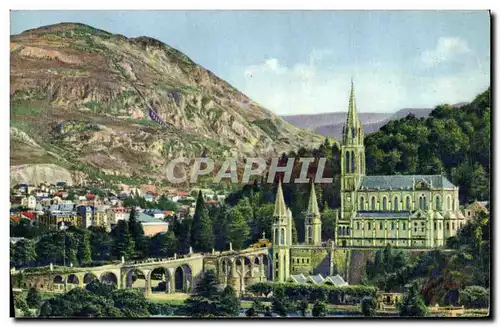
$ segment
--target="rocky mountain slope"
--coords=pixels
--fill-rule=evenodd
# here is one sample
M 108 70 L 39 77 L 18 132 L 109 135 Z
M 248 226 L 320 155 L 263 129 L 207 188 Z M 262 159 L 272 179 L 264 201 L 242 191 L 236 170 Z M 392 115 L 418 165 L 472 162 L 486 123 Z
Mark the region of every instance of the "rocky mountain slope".
M 328 137 L 332 137 L 338 140 L 341 139 L 342 130 L 346 117 L 346 112 L 333 112 L 331 113 L 327 113 L 308 115 L 296 115 L 280 116 L 286 121 L 298 127 L 310 130 L 314 132 Z M 359 113 L 359 118 L 364 126 L 365 134 L 373 133 L 377 131 L 389 121 L 402 118 L 411 113 L 418 117 L 427 117 L 433 109 L 422 109 L 406 108 L 400 110 L 395 113 Z M 325 124 L 325 122 L 332 122 L 334 123 Z
M 204 155 L 219 158 L 234 156 L 240 158 L 260 155 L 269 156 L 305 146 L 314 146 L 323 141 L 321 136 L 293 126 L 257 104 L 229 84 L 195 63 L 181 52 L 155 39 L 147 37 L 129 38 L 99 30 L 83 24 L 63 23 L 26 31 L 20 34 L 11 36 L 10 49 L 11 71 L 11 165 L 38 164 L 55 164 L 71 171 L 80 171 L 88 175 L 113 176 L 118 180 L 164 180 L 166 163 L 173 158 L 181 156 L 192 158 Z M 157 123 L 149 115 L 157 116 Z

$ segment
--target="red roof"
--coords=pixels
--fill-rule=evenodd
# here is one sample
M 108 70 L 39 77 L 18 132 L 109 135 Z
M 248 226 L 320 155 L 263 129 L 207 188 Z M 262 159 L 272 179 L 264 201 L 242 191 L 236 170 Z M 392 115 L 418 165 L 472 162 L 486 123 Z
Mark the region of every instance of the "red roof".
M 215 200 L 207 200 L 206 199 L 205 204 L 218 204 L 219 202 Z
M 178 192 L 177 195 L 180 196 L 187 196 L 190 194 L 187 192 Z
M 28 212 L 22 212 L 21 214 L 22 218 L 25 218 L 31 220 L 35 218 L 35 213 L 31 211 L 26 211 Z
M 88 198 L 86 199 L 94 199 L 96 195 L 91 193 L 88 193 L 86 197 Z

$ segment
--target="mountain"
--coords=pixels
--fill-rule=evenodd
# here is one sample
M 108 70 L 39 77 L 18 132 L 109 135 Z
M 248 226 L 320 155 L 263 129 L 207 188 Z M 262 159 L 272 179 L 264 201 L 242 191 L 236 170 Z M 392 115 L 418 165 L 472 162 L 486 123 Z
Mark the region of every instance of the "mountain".
M 81 172 L 89 176 L 108 177 L 118 181 L 153 180 L 164 180 L 167 161 L 181 156 L 193 158 L 205 155 L 212 158 L 258 156 L 271 156 L 303 146 L 310 147 L 320 144 L 324 137 L 291 125 L 256 103 L 208 70 L 195 63 L 184 54 L 162 42 L 148 37 L 129 38 L 77 23 L 62 23 L 29 30 L 10 38 L 11 80 L 11 156 L 11 166 L 41 164 L 55 165 L 72 172 Z
M 337 140 L 340 140 L 342 136 L 342 130 L 346 117 L 346 112 L 334 112 L 328 113 L 306 115 L 285 115 L 280 117 L 291 124 L 301 128 L 307 129 L 311 131 L 328 137 L 332 137 Z M 395 113 L 359 113 L 358 116 L 364 127 L 365 134 L 370 134 L 376 132 L 389 121 L 405 117 L 411 113 L 418 117 L 427 117 L 433 109 L 420 109 L 406 108 L 400 110 Z M 325 122 L 330 122 L 326 124 Z

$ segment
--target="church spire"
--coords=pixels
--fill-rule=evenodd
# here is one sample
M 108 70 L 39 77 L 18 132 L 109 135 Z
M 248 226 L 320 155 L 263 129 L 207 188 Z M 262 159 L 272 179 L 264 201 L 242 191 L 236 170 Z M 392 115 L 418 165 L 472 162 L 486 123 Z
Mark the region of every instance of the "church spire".
M 348 112 L 347 123 L 347 127 L 351 128 L 352 127 L 356 127 L 358 119 L 356 105 L 354 89 L 354 85 L 352 77 L 351 78 L 351 88 L 349 101 Z
M 351 76 L 351 87 L 349 101 L 347 116 L 346 123 L 343 129 L 343 143 L 346 144 L 350 140 L 354 140 L 356 135 L 358 132 L 361 125 L 358 118 L 354 88 L 354 84 Z
M 276 196 L 274 212 L 274 216 L 284 217 L 287 216 L 286 204 L 285 203 L 282 189 L 281 180 L 279 180 L 279 182 Z
M 314 183 L 311 183 L 311 191 L 308 205 L 308 209 L 307 211 L 308 213 L 312 213 L 315 215 L 319 215 L 319 210 L 316 196 L 315 191 Z

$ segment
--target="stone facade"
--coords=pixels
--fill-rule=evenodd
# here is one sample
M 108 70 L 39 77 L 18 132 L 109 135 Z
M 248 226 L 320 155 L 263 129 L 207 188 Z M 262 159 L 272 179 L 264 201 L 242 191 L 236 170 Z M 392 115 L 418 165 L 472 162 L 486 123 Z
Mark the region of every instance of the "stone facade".
M 424 248 L 430 248 L 444 245 L 446 238 L 454 236 L 461 227 L 466 224 L 466 219 L 459 209 L 458 188 L 441 175 L 417 175 L 365 176 L 365 156 L 363 127 L 357 116 L 354 93 L 352 86 L 346 124 L 344 128 L 341 150 L 341 208 L 337 223 L 335 238 L 337 246 L 383 247 L 387 244 L 399 247 Z

